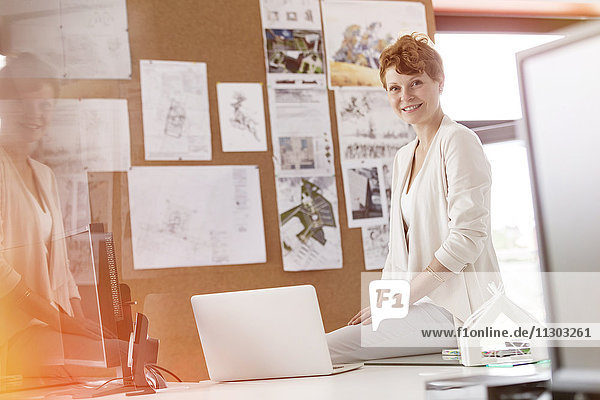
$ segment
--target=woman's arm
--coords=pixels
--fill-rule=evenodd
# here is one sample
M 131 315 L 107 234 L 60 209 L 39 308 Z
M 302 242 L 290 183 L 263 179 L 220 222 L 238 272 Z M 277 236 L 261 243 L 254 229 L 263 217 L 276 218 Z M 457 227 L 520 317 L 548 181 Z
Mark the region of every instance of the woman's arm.
M 95 339 L 99 339 L 98 335 L 82 325 L 80 321 L 55 308 L 45 299 L 33 291 L 21 280 L 13 290 L 5 297 L 5 301 L 11 301 L 24 312 L 31 316 L 45 323 L 53 329 L 64 334 L 70 334 L 89 337 Z
M 491 171 L 480 141 L 472 132 L 462 130 L 455 133 L 450 139 L 445 147 L 444 156 L 448 193 L 448 222 L 449 234 L 440 247 L 435 253 L 429 265 L 411 281 L 411 304 L 427 295 L 455 274 L 461 272 L 466 265 L 474 263 L 481 253 L 488 237 L 490 208 Z
M 449 234 L 434 255 L 437 260 L 449 270 L 455 273 L 459 273 L 469 264 L 473 264 L 481 254 L 489 235 L 490 225 L 491 168 L 484 152 L 479 138 L 471 131 L 464 129 L 456 132 L 450 137 L 444 147 L 444 160 L 447 183 L 448 222 Z
M 430 293 L 453 275 L 453 273 L 434 257 L 428 267 L 413 278 L 410 283 L 410 304 L 413 304 Z

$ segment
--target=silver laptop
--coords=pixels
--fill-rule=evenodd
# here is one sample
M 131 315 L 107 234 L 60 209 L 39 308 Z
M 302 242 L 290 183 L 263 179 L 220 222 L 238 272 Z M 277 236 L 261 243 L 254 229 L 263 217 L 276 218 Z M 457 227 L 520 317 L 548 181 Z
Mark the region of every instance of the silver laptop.
M 192 296 L 191 301 L 210 379 L 214 381 L 226 381 L 306 376 L 333 374 L 359 368 L 363 363 L 354 364 L 332 365 L 326 339 L 315 289 L 311 285 L 296 286 Z

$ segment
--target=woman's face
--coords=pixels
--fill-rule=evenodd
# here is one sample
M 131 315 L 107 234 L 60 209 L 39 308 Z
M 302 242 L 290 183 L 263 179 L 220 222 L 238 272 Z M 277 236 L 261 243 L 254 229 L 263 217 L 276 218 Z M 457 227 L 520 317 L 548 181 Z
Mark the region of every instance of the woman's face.
M 443 80 L 439 81 L 434 80 L 428 76 L 425 72 L 419 74 L 411 75 L 399 74 L 393 66 L 387 69 L 385 74 L 388 97 L 390 104 L 397 115 L 404 121 L 413 125 L 425 125 L 435 120 L 441 111 L 440 100 L 440 94 L 443 87 Z
M 31 143 L 39 141 L 44 135 L 48 126 L 51 121 L 55 103 L 53 88 L 47 84 L 43 84 L 38 90 L 20 92 L 17 99 L 5 100 L 0 100 L 0 111 L 1 135 L 3 143 Z

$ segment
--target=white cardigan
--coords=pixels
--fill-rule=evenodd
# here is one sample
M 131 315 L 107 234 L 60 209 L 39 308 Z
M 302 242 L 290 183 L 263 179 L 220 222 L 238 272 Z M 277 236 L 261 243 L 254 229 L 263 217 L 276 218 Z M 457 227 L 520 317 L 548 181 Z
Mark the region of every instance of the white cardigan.
M 48 207 L 53 220 L 51 247 L 47 249 L 41 234 L 40 222 L 37 216 L 35 201 L 6 152 L 0 146 L 0 346 L 12 336 L 29 325 L 32 318 L 4 298 L 18 283 L 21 279 L 39 295 L 52 303 L 61 307 L 68 313 L 72 314 L 70 299 L 80 297 L 76 284 L 69 269 L 62 217 L 57 185 L 54 174 L 49 167 L 29 158 L 29 162 L 39 186 L 40 194 Z
M 413 206 L 410 210 L 410 239 L 407 247 L 400 201 L 401 193 L 409 173 L 418 139 L 413 140 L 397 152 L 393 166 L 389 251 L 383 272 L 383 279 L 398 278 L 411 279 L 429 265 L 434 256 L 455 275 L 427 295 L 436 304 L 445 308 L 454 315 L 457 325 L 462 323 L 491 296 L 487 285 L 492 282 L 499 284 L 501 280 L 496 255 L 491 241 L 490 208 L 491 169 L 479 139 L 474 132 L 444 116 L 439 129 L 431 144 L 422 166 L 410 189 L 415 194 Z

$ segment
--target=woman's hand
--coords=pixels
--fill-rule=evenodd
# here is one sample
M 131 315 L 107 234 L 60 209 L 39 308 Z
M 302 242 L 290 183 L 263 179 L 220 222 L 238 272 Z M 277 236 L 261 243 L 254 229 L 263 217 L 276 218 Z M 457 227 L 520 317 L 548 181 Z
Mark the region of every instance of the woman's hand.
M 59 332 L 63 334 L 69 334 L 79 336 L 87 337 L 97 341 L 101 340 L 100 328 L 95 324 L 93 322 L 86 319 L 82 319 L 74 318 L 65 313 L 60 310 L 60 325 Z
M 360 311 L 349 321 L 347 325 L 357 325 L 361 323 L 364 325 L 368 325 L 371 324 L 371 313 L 370 306 L 368 306 Z

